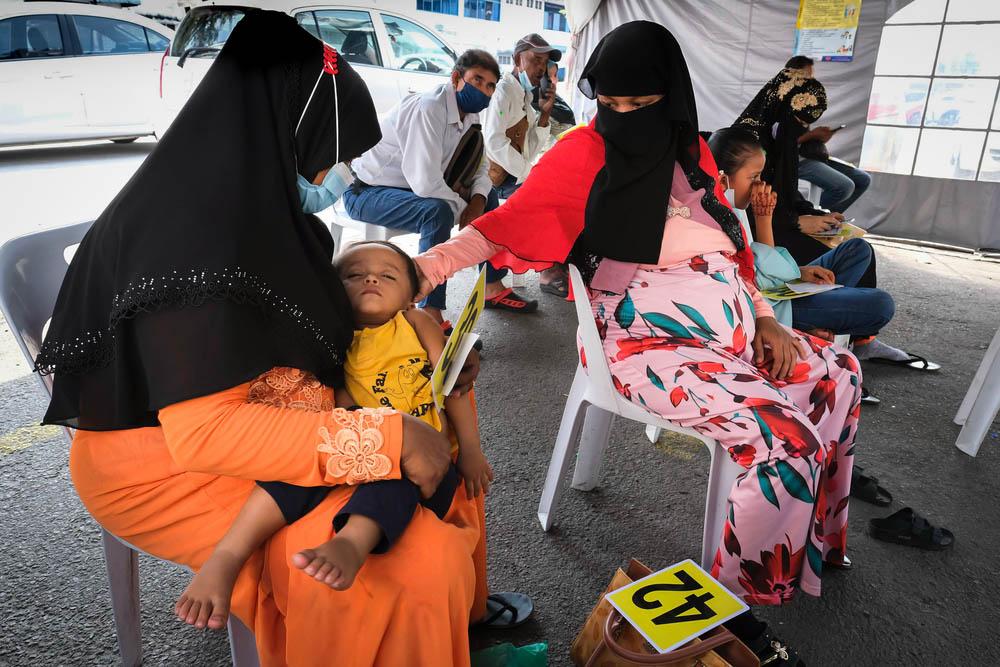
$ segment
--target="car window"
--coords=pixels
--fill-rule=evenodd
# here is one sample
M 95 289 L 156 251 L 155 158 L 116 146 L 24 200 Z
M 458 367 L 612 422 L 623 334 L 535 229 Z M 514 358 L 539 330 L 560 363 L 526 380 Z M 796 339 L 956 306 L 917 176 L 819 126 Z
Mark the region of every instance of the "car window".
M 150 52 L 151 51 L 162 52 L 167 48 L 170 42 L 166 37 L 147 28 L 145 30 Z
M 315 37 L 319 38 L 319 32 L 313 12 L 309 11 L 301 12 L 295 15 L 298 24 L 309 32 Z
M 382 62 L 370 14 L 365 11 L 337 10 L 314 11 L 314 14 L 319 38 L 334 48 L 350 63 L 381 66 Z
M 118 20 L 94 16 L 72 15 L 71 20 L 76 28 L 83 55 L 92 55 L 140 53 L 148 52 L 149 48 L 144 28 L 135 24 Z
M 56 15 L 38 15 L 12 18 L 0 22 L 0 59 L 13 59 L 34 58 L 64 55 L 63 43 Z
M 405 70 L 429 72 L 439 74 L 450 74 L 456 61 L 455 53 L 440 40 L 421 26 L 402 18 L 384 14 L 383 18 L 394 54 L 396 68 Z
M 187 14 L 179 26 L 171 47 L 171 55 L 180 57 L 186 51 L 194 48 L 212 50 L 220 50 L 227 40 L 233 29 L 246 13 L 242 10 L 235 8 L 216 8 L 194 9 Z M 261 45 L 263 49 L 267 45 Z

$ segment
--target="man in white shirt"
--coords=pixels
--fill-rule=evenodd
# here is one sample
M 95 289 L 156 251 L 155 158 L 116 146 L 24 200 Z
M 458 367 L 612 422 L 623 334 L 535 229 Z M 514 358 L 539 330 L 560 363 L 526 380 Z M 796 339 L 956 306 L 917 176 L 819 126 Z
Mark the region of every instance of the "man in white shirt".
M 351 163 L 357 178 L 352 190 L 344 194 L 345 209 L 352 218 L 371 224 L 420 233 L 419 251 L 424 251 L 450 238 L 451 228 L 457 223 L 464 226 L 500 204 L 488 175 L 485 160 L 481 162 L 468 189 L 458 193 L 445 181 L 445 172 L 464 135 L 480 123 L 479 112 L 486 108 L 499 78 L 499 68 L 494 58 L 483 50 L 468 50 L 458 58 L 450 81 L 428 92 L 406 97 L 380 121 L 382 139 L 376 146 Z M 533 312 L 538 303 L 522 298 L 500 282 L 507 270 L 496 270 L 487 263 L 486 306 L 517 312 Z M 446 288 L 444 284 L 434 290 L 421 306 L 440 322 L 446 305 Z
M 514 51 L 512 72 L 502 75 L 485 115 L 484 130 L 485 152 L 490 164 L 490 177 L 499 198 L 508 199 L 526 179 L 537 156 L 548 143 L 550 135 L 550 117 L 555 101 L 556 80 L 550 70 L 561 59 L 562 51 L 551 46 L 540 35 L 532 33 L 517 41 Z M 565 298 L 568 292 L 568 282 L 564 268 L 556 266 L 542 272 L 539 285 L 543 291 Z M 539 112 L 532 107 L 533 89 L 541 84 L 543 77 L 547 77 L 551 83 L 545 95 L 539 98 Z

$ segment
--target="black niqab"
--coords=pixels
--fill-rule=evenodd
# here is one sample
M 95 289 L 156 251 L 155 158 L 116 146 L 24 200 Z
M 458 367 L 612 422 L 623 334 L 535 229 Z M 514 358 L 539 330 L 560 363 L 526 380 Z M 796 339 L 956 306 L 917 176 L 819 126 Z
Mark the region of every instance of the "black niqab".
M 55 374 L 53 396 L 44 422 L 92 430 L 121 429 L 156 425 L 159 408 L 236 386 L 275 366 L 293 366 L 313 373 L 327 385 L 342 383 L 342 363 L 354 329 L 349 302 L 331 263 L 333 243 L 322 222 L 302 212 L 296 185 L 296 170 L 310 181 L 323 169 L 361 154 L 380 139 L 375 109 L 365 84 L 348 64 L 283 13 L 252 10 L 241 20 L 206 76 L 153 152 L 94 224 L 77 251 L 61 288 L 50 328 L 36 363 L 38 372 Z
M 598 104 L 595 128 L 605 141 L 605 164 L 596 177 L 588 198 L 582 239 L 587 247 L 600 250 L 602 256 L 622 261 L 655 263 L 659 258 L 675 164 L 679 160 L 686 174 L 698 172 L 699 153 L 697 111 L 690 77 L 679 43 L 664 26 L 646 21 L 634 21 L 618 27 L 601 40 L 582 72 L 579 87 L 582 93 L 593 100 L 597 95 L 626 96 L 665 95 L 659 102 L 622 114 Z M 705 183 L 692 183 L 692 187 L 706 187 Z M 736 247 L 744 247 L 740 237 Z

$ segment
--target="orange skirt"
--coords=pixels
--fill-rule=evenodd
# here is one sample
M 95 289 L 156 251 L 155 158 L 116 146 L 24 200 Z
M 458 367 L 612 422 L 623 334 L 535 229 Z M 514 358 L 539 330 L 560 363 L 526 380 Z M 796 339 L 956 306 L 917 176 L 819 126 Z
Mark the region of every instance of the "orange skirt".
M 483 497 L 468 501 L 462 484 L 444 521 L 420 506 L 404 534 L 387 554 L 370 556 L 350 589 L 340 593 L 318 583 L 289 565 L 293 552 L 325 542 L 333 535 L 332 518 L 351 496 L 351 487 L 336 487 L 313 512 L 278 532 L 243 568 L 233 593 L 232 610 L 255 633 L 261 664 L 265 667 L 289 665 L 387 666 L 412 665 L 440 667 L 469 665 L 468 625 L 485 614 L 485 551 Z M 198 570 L 239 512 L 255 482 L 249 480 L 183 471 L 171 458 L 160 428 L 107 432 L 78 432 L 70 452 L 71 477 L 85 506 L 103 527 L 144 552 Z

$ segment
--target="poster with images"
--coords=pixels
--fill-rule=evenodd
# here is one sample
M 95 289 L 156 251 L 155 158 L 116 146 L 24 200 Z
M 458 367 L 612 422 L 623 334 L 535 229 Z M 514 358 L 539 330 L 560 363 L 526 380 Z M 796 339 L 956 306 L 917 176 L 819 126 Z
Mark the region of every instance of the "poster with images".
M 832 62 L 848 62 L 852 60 L 861 7 L 861 0 L 801 0 L 797 18 L 793 54 L 807 56 L 818 60 Z

